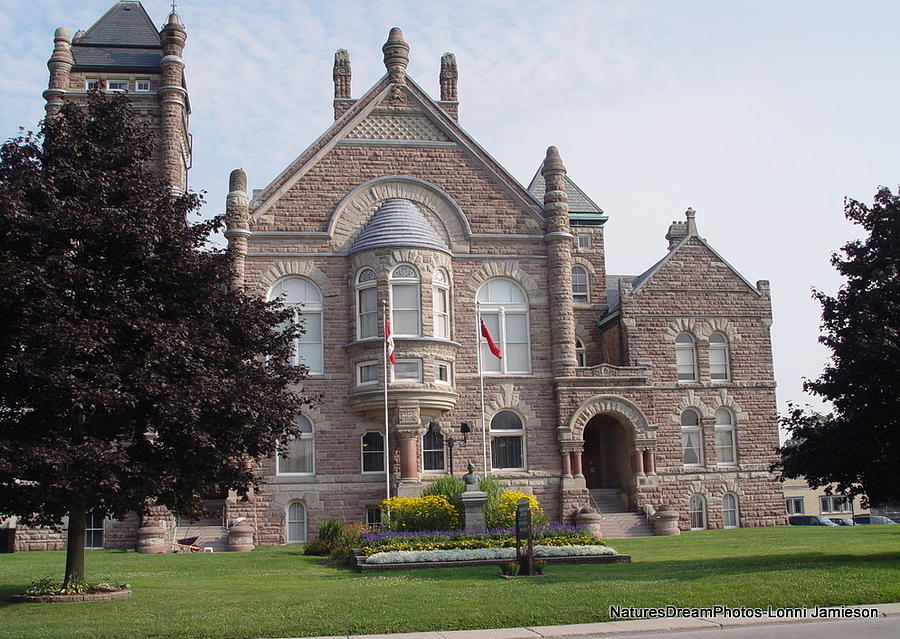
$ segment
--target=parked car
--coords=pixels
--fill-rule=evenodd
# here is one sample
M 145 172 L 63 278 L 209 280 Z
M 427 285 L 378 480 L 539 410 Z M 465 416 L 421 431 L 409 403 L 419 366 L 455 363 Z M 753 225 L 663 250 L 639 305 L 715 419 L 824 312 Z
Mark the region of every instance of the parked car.
M 870 515 L 857 515 L 852 518 L 857 525 L 867 525 L 890 524 L 895 524 L 896 522 L 887 517 Z
M 789 517 L 789 524 L 793 526 L 831 526 L 835 527 L 839 525 L 828 518 L 820 515 L 794 515 Z
M 853 519 L 849 518 L 835 517 L 831 517 L 830 520 L 836 524 L 840 526 L 851 526 L 856 525 Z

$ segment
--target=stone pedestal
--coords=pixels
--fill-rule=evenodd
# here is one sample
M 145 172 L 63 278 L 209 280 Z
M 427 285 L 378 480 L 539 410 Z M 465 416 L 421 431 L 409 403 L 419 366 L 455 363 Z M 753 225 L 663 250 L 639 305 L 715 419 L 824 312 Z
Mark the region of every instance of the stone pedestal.
M 422 496 L 424 486 L 422 482 L 416 478 L 406 479 L 401 478 L 395 485 L 393 496 L 400 497 L 418 497 Z
M 253 538 L 254 534 L 254 530 L 253 526 L 246 522 L 242 522 L 228 529 L 228 539 L 226 547 L 226 551 L 231 552 L 245 552 L 252 551 L 255 547 Z
M 168 548 L 165 539 L 165 528 L 157 526 L 145 526 L 138 529 L 137 534 L 137 543 L 136 552 L 143 554 L 159 554 L 167 552 Z
M 652 517 L 655 535 L 662 536 L 672 536 L 681 534 L 678 526 L 679 514 L 669 506 L 665 505 L 660 507 Z
M 575 523 L 576 527 L 589 530 L 594 537 L 598 539 L 602 539 L 602 529 L 601 525 L 602 519 L 601 515 L 592 508 L 588 507 L 583 507 L 575 518 Z
M 485 520 L 484 505 L 488 497 L 487 493 L 480 491 L 477 485 L 473 484 L 466 487 L 466 491 L 462 493 L 461 500 L 464 510 L 464 526 L 466 531 L 478 531 L 485 530 L 486 525 Z

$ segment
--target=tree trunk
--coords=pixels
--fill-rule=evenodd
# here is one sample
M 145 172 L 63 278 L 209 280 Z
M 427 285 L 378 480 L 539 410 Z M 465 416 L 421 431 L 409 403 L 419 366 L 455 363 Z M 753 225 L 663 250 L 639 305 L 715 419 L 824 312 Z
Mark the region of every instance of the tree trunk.
M 86 522 L 86 509 L 80 505 L 70 508 L 67 536 L 67 546 L 65 576 L 65 583 L 69 583 L 84 580 L 84 553 Z

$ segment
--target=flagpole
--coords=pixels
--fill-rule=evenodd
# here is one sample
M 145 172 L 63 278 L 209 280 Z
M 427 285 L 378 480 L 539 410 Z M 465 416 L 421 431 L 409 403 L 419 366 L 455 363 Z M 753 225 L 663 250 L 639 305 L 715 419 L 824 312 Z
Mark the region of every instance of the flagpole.
M 481 324 L 482 320 L 479 302 L 476 300 L 477 318 L 477 355 L 480 386 L 481 412 L 482 446 L 483 460 L 483 470 L 485 477 L 490 473 L 487 464 L 487 432 L 485 421 L 484 376 L 483 375 L 481 341 Z
M 386 332 L 383 339 L 384 381 L 384 460 L 386 491 L 386 498 L 390 499 L 390 481 L 391 477 L 390 466 L 389 441 L 389 420 L 388 397 L 388 361 L 387 344 L 388 336 Z M 387 327 L 387 320 L 386 301 L 383 300 L 383 332 Z

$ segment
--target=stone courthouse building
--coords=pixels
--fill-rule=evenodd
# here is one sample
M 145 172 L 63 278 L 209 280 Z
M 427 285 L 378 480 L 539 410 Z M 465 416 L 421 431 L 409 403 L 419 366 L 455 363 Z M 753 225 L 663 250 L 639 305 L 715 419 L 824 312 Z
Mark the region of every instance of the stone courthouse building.
M 305 432 L 286 457 L 263 460 L 258 467 L 266 482 L 245 501 L 224 495 L 224 518 L 247 517 L 256 528 L 256 544 L 303 542 L 326 518 L 373 522 L 389 484 L 392 495 L 418 495 L 432 480 L 449 474 L 449 437 L 457 476 L 471 460 L 479 471 L 538 498 L 552 521 L 570 521 L 580 508 L 593 506 L 609 516 L 631 512 L 637 520 L 665 505 L 678 512 L 682 530 L 784 524 L 785 504 L 781 486 L 768 471 L 778 440 L 770 331 L 772 316 L 768 281 L 749 282 L 699 235 L 695 211 L 639 240 L 659 243 L 660 260 L 638 275 L 611 275 L 606 271 L 604 237 L 608 215 L 568 177 L 562 156 L 550 146 L 526 188 L 460 127 L 456 58 L 448 53 L 439 61 L 440 97 L 432 98 L 407 73 L 410 47 L 395 27 L 383 47 L 386 75 L 363 92 L 352 92 L 349 53 L 339 49 L 334 58 L 334 122 L 276 177 L 248 173 L 264 187 L 250 191 L 242 169 L 231 173 L 226 238 L 238 265 L 236 283 L 250 293 L 294 304 L 305 329 L 295 356 L 310 369 L 304 392 L 323 395 L 323 402 L 298 418 Z M 159 127 L 159 168 L 175 189 L 185 189 L 190 150 L 183 54 L 186 33 L 174 12 L 160 32 L 137 2 L 119 2 L 83 35 L 57 30 L 46 99 L 50 111 L 64 100 L 82 100 L 92 82 L 129 95 L 138 111 Z M 387 368 L 388 477 L 386 473 L 382 302 L 391 313 L 397 364 Z M 97 524 L 110 538 L 106 545 L 132 544 L 135 521 Z M 478 310 L 504 357 L 494 358 L 480 334 Z M 483 370 L 483 422 L 478 348 Z

